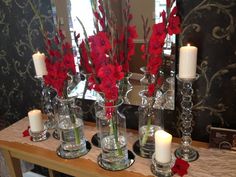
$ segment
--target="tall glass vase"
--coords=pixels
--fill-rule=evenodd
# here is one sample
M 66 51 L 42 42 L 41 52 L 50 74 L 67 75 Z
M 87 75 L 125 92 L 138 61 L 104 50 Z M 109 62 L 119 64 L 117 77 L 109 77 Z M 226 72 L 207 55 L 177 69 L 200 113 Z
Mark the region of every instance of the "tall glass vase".
M 151 158 L 155 150 L 155 131 L 162 129 L 163 129 L 163 111 L 162 107 L 160 107 L 156 98 L 148 96 L 147 92 L 143 91 L 142 95 L 142 99 L 141 104 L 138 109 L 139 115 L 139 140 L 140 156 L 147 158 Z
M 124 101 L 120 100 L 116 103 L 115 103 L 111 101 L 99 102 L 97 106 L 96 107 L 96 113 L 98 124 L 100 136 L 101 146 L 102 151 L 98 158 L 98 161 L 99 165 L 108 170 L 113 170 L 111 171 L 126 169 L 129 165 L 128 152 L 127 148 L 126 127 L 126 119 L 124 115 L 120 113 L 118 108 L 120 107 L 123 102 Z
M 60 135 L 60 142 L 61 140 L 60 146 L 57 150 L 57 153 L 60 157 L 69 159 L 74 158 L 76 158 L 86 154 L 88 151 L 86 147 L 86 142 L 84 134 L 84 126 L 82 118 L 82 109 L 75 104 L 75 99 L 74 97 L 72 98 L 65 99 L 59 98 L 56 99 L 55 110 L 55 114 L 57 121 L 57 128 Z

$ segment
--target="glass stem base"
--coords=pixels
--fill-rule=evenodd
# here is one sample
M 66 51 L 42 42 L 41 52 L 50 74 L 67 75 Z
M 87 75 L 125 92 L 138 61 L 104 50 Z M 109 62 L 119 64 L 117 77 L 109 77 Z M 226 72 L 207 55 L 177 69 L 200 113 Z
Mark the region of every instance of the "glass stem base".
M 188 162 L 191 162 L 197 160 L 199 156 L 198 152 L 194 149 L 190 147 L 185 148 L 181 147 L 180 146 L 177 150 L 176 148 L 175 155 L 178 158 L 180 158 Z

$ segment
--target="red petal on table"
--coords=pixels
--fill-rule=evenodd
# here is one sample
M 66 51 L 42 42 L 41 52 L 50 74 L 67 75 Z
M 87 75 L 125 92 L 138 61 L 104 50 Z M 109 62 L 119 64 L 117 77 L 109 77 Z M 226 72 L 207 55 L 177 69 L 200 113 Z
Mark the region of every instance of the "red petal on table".
M 179 158 L 177 158 L 175 162 L 175 165 L 171 168 L 173 169 L 171 169 L 174 174 L 178 174 L 179 176 L 183 176 L 188 173 L 187 172 L 187 171 L 189 167 L 189 163 Z
M 28 128 L 22 132 L 23 137 L 31 136 L 29 134 L 29 127 L 30 129 L 29 125 Z

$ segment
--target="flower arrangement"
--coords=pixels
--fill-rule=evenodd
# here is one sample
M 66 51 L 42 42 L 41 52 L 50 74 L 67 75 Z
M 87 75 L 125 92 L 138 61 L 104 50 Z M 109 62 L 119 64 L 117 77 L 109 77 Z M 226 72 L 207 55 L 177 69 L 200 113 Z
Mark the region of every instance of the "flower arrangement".
M 74 57 L 71 44 L 67 42 L 65 42 L 65 37 L 60 28 L 54 37 L 51 41 L 48 37 L 45 42 L 46 44 L 47 56 L 45 62 L 46 60 L 46 65 L 48 73 L 44 78 L 46 84 L 51 86 L 56 90 L 59 97 L 66 98 L 68 97 L 67 89 L 68 87 L 68 80 L 72 79 L 69 74 L 74 75 L 76 74 L 75 64 L 74 61 Z
M 177 14 L 177 6 L 173 7 L 175 0 L 166 0 L 166 12 L 165 10 L 160 14 L 162 21 L 152 26 L 152 32 L 149 40 L 148 37 L 151 29 L 148 26 L 148 22 L 147 18 L 146 20 L 142 17 L 143 22 L 144 36 L 144 43 L 141 47 L 141 51 L 143 52 L 142 59 L 146 60 L 147 64 L 146 68 L 148 72 L 149 73 L 156 76 L 154 81 L 153 83 L 151 79 L 149 79 L 148 88 L 148 92 L 149 96 L 155 96 L 156 91 L 160 88 L 163 82 L 163 79 L 160 73 L 160 70 L 163 69 L 165 63 L 163 55 L 163 51 L 165 42 L 169 39 L 169 35 L 178 34 L 180 33 L 180 19 L 178 15 Z
M 94 25 L 96 28 L 96 33 L 91 36 L 87 36 L 86 31 L 83 26 L 82 22 L 78 19 L 84 30 L 84 34 L 85 38 L 79 45 L 78 43 L 81 60 L 81 65 L 84 71 L 90 74 L 88 81 L 88 88 L 93 89 L 99 93 L 102 93 L 104 98 L 105 118 L 109 126 L 109 130 L 108 135 L 114 137 L 114 143 L 116 148 L 117 154 L 121 157 L 126 155 L 122 150 L 123 145 L 122 144 L 120 136 L 121 136 L 118 126 L 120 126 L 118 120 L 116 112 L 117 105 L 120 105 L 119 84 L 122 80 L 129 72 L 129 63 L 133 55 L 134 55 L 135 47 L 133 40 L 137 37 L 136 27 L 131 25 L 130 24 L 132 17 L 130 13 L 130 9 L 129 0 L 126 1 L 126 5 L 124 11 L 124 16 L 125 24 L 122 28 L 118 28 L 113 20 L 115 19 L 114 15 L 112 11 L 105 8 L 105 5 L 103 0 L 92 1 L 92 8 L 94 16 Z M 79 36 L 77 34 L 77 42 Z
M 151 29 L 148 25 L 148 20 L 142 17 L 143 22 L 144 36 L 144 43 L 141 47 L 141 51 L 143 52 L 142 58 L 147 62 L 146 68 L 147 72 L 151 75 L 148 79 L 148 88 L 142 93 L 148 101 L 145 108 L 140 115 L 140 116 L 144 118 L 143 125 L 142 125 L 145 129 L 143 135 L 140 135 L 140 144 L 143 148 L 146 144 L 150 136 L 151 126 L 156 124 L 160 124 L 162 123 L 157 123 L 157 119 L 162 119 L 157 117 L 155 108 L 157 108 L 156 102 L 157 100 L 155 99 L 157 91 L 161 88 L 164 79 L 163 74 L 159 71 L 164 71 L 166 62 L 163 53 L 164 47 L 166 42 L 169 42 L 169 35 L 176 34 L 180 33 L 180 19 L 177 14 L 177 8 L 174 4 L 175 0 L 166 0 L 166 11 L 161 12 L 160 16 L 161 18 L 161 22 L 152 25 L 152 32 L 149 39 L 148 38 Z M 153 76 L 155 76 L 153 80 Z
M 126 8 L 124 10 L 124 14 L 125 24 L 122 30 L 118 30 L 113 22 L 111 17 L 113 13 L 110 11 L 111 16 L 108 17 L 104 7 L 104 2 L 101 0 L 97 1 L 92 1 L 92 6 L 94 17 L 94 22 L 96 29 L 97 33 L 95 35 L 87 37 L 86 31 L 84 31 L 86 38 L 79 46 L 79 48 L 81 59 L 81 65 L 86 73 L 90 73 L 91 75 L 89 79 L 89 88 L 104 93 L 107 100 L 117 100 L 119 96 L 118 90 L 117 83 L 123 79 L 125 75 L 129 72 L 129 62 L 131 58 L 134 53 L 134 44 L 133 39 L 137 37 L 136 28 L 130 25 L 130 21 L 132 20 L 132 15 L 130 14 L 130 10 L 129 1 L 127 0 L 126 4 Z

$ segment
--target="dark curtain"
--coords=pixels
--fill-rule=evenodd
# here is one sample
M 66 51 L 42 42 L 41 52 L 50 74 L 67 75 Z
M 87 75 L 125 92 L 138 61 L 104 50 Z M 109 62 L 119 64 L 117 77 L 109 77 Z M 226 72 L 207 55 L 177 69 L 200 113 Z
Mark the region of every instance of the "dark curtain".
M 179 10 L 182 20 L 182 32 L 179 38 L 179 42 L 180 46 L 189 43 L 198 47 L 198 66 L 197 71 L 200 75 L 200 78 L 194 82 L 194 89 L 195 93 L 193 101 L 194 103 L 193 111 L 194 115 L 194 123 L 192 136 L 194 139 L 208 141 L 209 133 L 209 127 L 213 126 L 222 127 L 233 129 L 236 129 L 236 79 L 236 35 L 235 31 L 236 23 L 236 0 L 197 0 L 193 1 L 185 0 L 178 0 Z M 180 112 L 180 107 L 178 106 L 176 111 Z M 178 118 L 177 126 L 179 129 L 179 116 Z M 180 90 L 180 85 L 178 85 L 178 94 Z M 180 97 L 178 97 L 177 102 L 180 103 Z
M 26 116 L 28 111 L 34 107 L 39 108 L 40 104 L 40 82 L 34 78 L 35 72 L 33 64 L 32 55 L 36 50 L 43 52 L 44 50 L 44 44 L 41 32 L 39 30 L 39 17 L 33 12 L 28 0 L 15 0 L 13 1 L 0 1 L 0 29 L 1 33 L 0 38 L 0 86 L 0 125 L 10 124 Z M 45 30 L 49 31 L 53 29 L 53 23 L 51 15 L 51 5 L 50 0 L 31 0 L 37 10 L 39 8 L 40 15 L 45 25 Z

